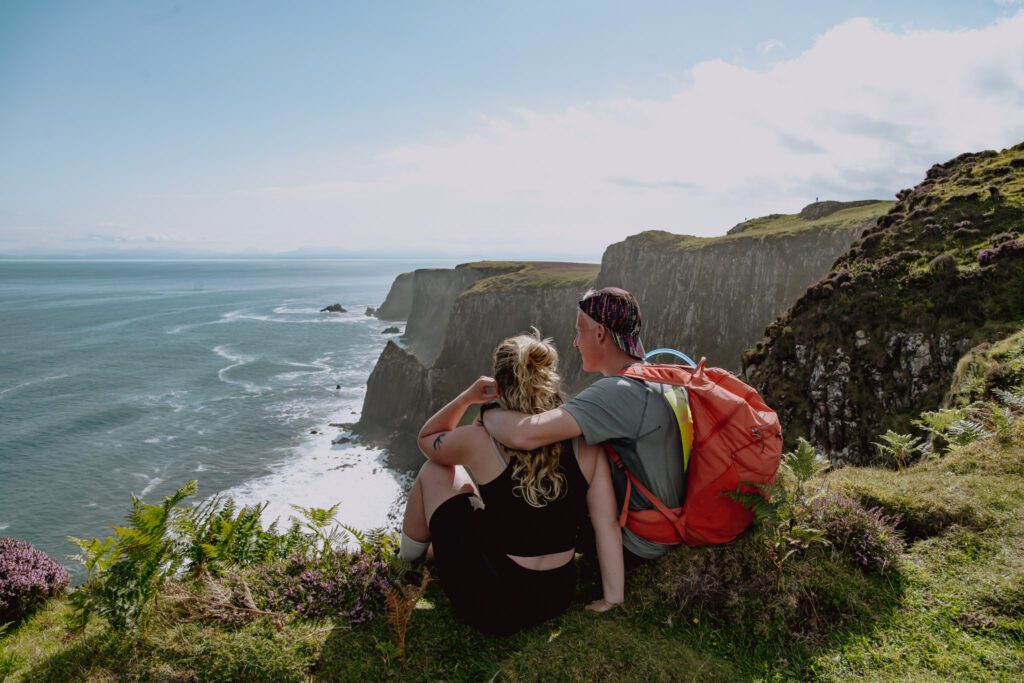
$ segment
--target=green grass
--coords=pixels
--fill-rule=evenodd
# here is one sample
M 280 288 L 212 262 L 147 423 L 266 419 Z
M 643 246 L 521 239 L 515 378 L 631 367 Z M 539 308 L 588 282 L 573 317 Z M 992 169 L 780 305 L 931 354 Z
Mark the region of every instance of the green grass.
M 519 264 L 520 269 L 481 279 L 459 296 L 467 296 L 487 292 L 492 292 L 528 289 L 542 289 L 546 290 L 573 286 L 583 290 L 594 281 L 600 270 L 600 264 L 549 262 L 527 262 Z
M 1024 206 L 1024 174 L 1011 172 L 1005 169 L 1013 164 L 1019 165 L 1024 162 L 1024 143 L 978 160 L 968 172 L 956 173 L 936 184 L 935 194 L 944 201 L 968 197 L 978 192 L 984 200 L 988 200 L 988 187 L 998 188 L 1002 201 L 1018 206 Z
M 861 230 L 870 226 L 890 209 L 895 202 L 877 201 L 842 209 L 821 217 L 808 219 L 796 214 L 777 214 L 749 220 L 736 226 L 730 234 L 715 237 L 705 238 L 688 235 L 679 235 L 663 231 L 647 231 L 628 238 L 629 241 L 637 241 L 649 247 L 670 251 L 681 251 L 705 247 L 712 244 L 729 243 L 739 240 L 761 239 L 792 235 L 807 231 L 832 231 Z

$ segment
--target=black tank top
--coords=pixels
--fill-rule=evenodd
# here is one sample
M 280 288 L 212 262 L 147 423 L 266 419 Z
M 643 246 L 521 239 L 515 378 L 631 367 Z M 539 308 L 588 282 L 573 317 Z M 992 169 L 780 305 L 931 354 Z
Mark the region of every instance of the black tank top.
M 527 557 L 558 553 L 574 548 L 580 527 L 587 513 L 586 498 L 588 485 L 575 456 L 572 440 L 563 441 L 558 468 L 567 481 L 562 496 L 540 508 L 531 507 L 524 498 L 514 493 L 517 483 L 512 476 L 512 468 L 508 463 L 500 475 L 490 482 L 479 486 L 480 493 L 485 505 L 483 512 L 483 529 L 488 545 L 504 554 Z M 495 445 L 495 451 L 501 460 L 505 461 Z

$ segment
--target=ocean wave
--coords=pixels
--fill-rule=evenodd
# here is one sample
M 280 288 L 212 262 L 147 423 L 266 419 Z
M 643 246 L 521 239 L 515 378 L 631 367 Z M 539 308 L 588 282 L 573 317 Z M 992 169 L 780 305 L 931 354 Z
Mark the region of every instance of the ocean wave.
M 146 481 L 146 484 L 139 494 L 140 498 L 146 495 L 154 489 L 158 485 L 163 482 L 163 477 L 153 476 L 152 477 L 143 473 L 131 472 L 132 476 L 140 478 Z
M 144 396 L 144 400 L 149 404 L 159 406 L 166 406 L 171 408 L 174 413 L 178 413 L 185 409 L 189 405 L 181 398 L 188 394 L 188 390 L 172 390 L 158 394 L 149 394 Z
M 289 361 L 285 361 L 285 364 L 291 367 L 304 368 L 308 369 L 280 373 L 274 377 L 281 381 L 292 381 L 310 375 L 317 375 L 327 373 L 332 371 L 332 367 L 319 358 L 310 363 L 302 363 Z
M 282 305 L 274 308 L 273 313 L 278 315 L 289 314 L 315 314 L 320 313 L 320 309 L 313 307 L 290 307 L 287 305 Z
M 224 314 L 217 320 L 186 324 L 173 327 L 164 333 L 171 335 L 177 335 L 184 331 L 206 326 L 224 324 L 232 321 L 238 319 L 238 316 L 243 314 L 245 310 L 241 310 L 232 311 Z
M 0 390 L 0 398 L 3 398 L 9 394 L 24 388 L 49 381 L 52 381 L 69 377 L 72 375 L 68 374 L 60 374 L 38 378 L 37 378 L 9 387 Z
M 304 318 L 298 318 L 276 317 L 268 315 L 250 314 L 236 316 L 230 320 L 234 321 L 238 320 L 265 322 L 281 324 L 365 324 L 373 319 L 363 315 L 332 314 L 328 317 Z
M 223 345 L 219 345 L 212 349 L 213 352 L 231 362 L 232 364 L 217 371 L 217 375 L 220 380 L 225 383 L 242 387 L 245 391 L 255 394 L 261 394 L 265 389 L 251 382 L 236 380 L 227 377 L 227 373 L 233 369 L 254 361 L 254 357 L 234 353 L 230 351 Z
M 6 530 L 10 525 L 11 524 L 7 523 L 0 522 L 0 531 Z

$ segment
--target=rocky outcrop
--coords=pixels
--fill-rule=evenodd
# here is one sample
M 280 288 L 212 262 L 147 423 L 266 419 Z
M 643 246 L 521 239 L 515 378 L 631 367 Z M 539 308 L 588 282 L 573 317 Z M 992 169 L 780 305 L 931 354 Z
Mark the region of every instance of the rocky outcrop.
M 941 405 L 960 357 L 978 344 L 1003 338 L 1024 321 L 1024 144 L 1008 150 L 964 155 L 930 169 L 921 185 L 898 193 L 899 202 L 838 259 L 828 274 L 804 293 L 787 312 L 767 328 L 767 337 L 743 356 L 744 374 L 781 415 L 789 440 L 805 435 L 846 462 L 868 463 L 875 455 L 870 443 L 887 428 L 905 432 L 914 416 Z
M 413 305 L 413 286 L 414 272 L 400 274 L 393 283 L 384 302 L 375 312 L 376 318 L 386 321 L 403 321 L 408 320 Z
M 414 355 L 403 349 L 394 342 L 389 340 L 368 379 L 367 396 L 374 399 L 364 401 L 361 417 L 357 427 L 360 434 L 371 439 L 387 439 L 396 431 L 407 430 L 409 425 L 421 425 L 429 415 L 430 393 L 427 381 L 427 371 Z
M 344 313 L 348 311 L 338 303 L 334 303 L 323 308 L 318 312 L 323 312 Z

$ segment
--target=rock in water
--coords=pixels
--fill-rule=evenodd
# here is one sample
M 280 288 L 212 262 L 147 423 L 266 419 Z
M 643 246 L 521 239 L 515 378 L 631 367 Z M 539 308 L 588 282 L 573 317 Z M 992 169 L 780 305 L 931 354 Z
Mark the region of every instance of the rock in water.
M 401 332 L 400 328 L 396 326 L 389 326 L 382 331 L 382 334 L 400 334 Z
M 371 306 L 367 306 L 365 311 L 365 315 L 371 317 L 376 315 L 376 310 L 375 308 Z
M 347 312 L 345 308 L 341 306 L 338 302 L 320 309 L 320 312 L 324 312 L 343 313 Z

